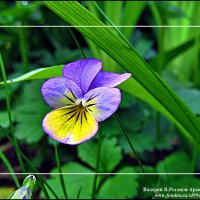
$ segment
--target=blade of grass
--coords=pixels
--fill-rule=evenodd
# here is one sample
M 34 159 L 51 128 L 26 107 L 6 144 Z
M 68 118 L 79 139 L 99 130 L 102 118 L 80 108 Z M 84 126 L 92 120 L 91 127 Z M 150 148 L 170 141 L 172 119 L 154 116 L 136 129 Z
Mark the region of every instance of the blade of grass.
M 62 69 L 64 65 L 57 65 L 59 66 L 55 66 L 46 68 L 41 68 L 31 71 L 16 78 L 15 79 L 7 80 L 6 83 L 9 84 L 15 83 L 28 80 L 43 79 L 51 78 L 54 77 L 58 76 L 62 76 Z M 5 84 L 5 82 L 0 82 L 0 86 L 4 86 Z
M 85 8 L 77 2 L 73 1 L 66 2 L 58 1 L 55 2 L 51 1 L 45 2 L 43 3 L 48 6 L 51 10 L 57 14 L 66 21 L 72 25 L 76 25 L 76 29 L 80 31 L 84 36 L 90 38 L 98 46 L 106 52 L 113 58 L 127 71 L 133 74 L 135 78 L 130 78 L 129 84 L 128 84 L 126 89 L 136 96 L 147 102 L 151 105 L 156 109 L 160 111 L 172 121 L 174 122 L 184 135 L 194 143 L 197 143 L 196 138 L 200 133 L 200 129 L 199 124 L 196 118 L 189 108 L 185 104 L 159 75 L 152 70 L 152 69 L 136 51 L 132 46 L 132 48 L 121 38 L 116 35 L 111 28 L 105 27 L 103 23 L 100 21 Z M 87 26 L 95 26 L 93 29 L 92 27 L 87 28 L 81 26 Z M 134 87 L 130 87 L 130 82 L 134 83 Z M 100 26 L 102 27 L 98 29 L 96 26 Z
M 75 36 L 72 29 L 69 27 L 68 29 L 71 35 L 77 46 L 81 52 L 81 54 L 84 56 L 82 57 L 86 59 L 86 56 L 78 41 Z
M 54 77 L 58 76 L 62 76 L 62 69 L 64 65 L 64 64 L 62 65 L 54 66 L 43 68 L 41 68 L 31 71 L 16 78 L 9 80 L 5 81 L 9 84 L 11 84 L 24 81 L 40 79 L 45 79 Z M 172 60 L 177 56 L 179 55 L 190 48 L 191 47 L 192 47 L 195 42 L 195 39 L 191 39 L 189 40 L 175 48 L 172 49 L 166 52 L 165 53 L 164 57 L 163 66 L 165 66 Z M 153 68 L 153 66 L 156 66 L 157 61 L 157 57 L 150 61 L 150 64 Z M 97 56 L 101 53 L 95 53 L 95 57 L 98 58 L 100 58 Z M 0 86 L 4 86 L 4 82 L 0 82 Z M 96 44 L 95 47 L 97 48 Z
M 126 38 L 131 39 L 131 36 L 135 30 L 136 27 L 134 27 L 135 26 L 136 26 L 140 18 L 145 7 L 147 2 L 143 1 L 140 2 L 136 1 L 127 1 L 125 2 L 124 17 L 122 22 L 122 26 L 123 25 L 133 26 L 133 27 L 125 28 L 121 29 L 122 32 Z
M 55 154 L 57 166 L 58 170 L 60 174 L 59 175 L 60 183 L 62 187 L 63 192 L 66 200 L 67 199 L 68 199 L 67 191 L 66 188 L 62 173 L 62 169 L 61 168 L 59 156 L 58 151 L 58 145 L 55 145 Z
M 17 188 L 20 188 L 20 184 L 17 177 L 14 173 L 15 173 L 13 168 L 11 164 L 3 152 L 0 150 L 0 158 L 10 173 L 12 173 L 12 175 L 11 175 L 15 184 Z
M 11 133 L 13 138 L 14 143 L 15 143 L 17 147 L 18 145 L 18 144 L 14 134 L 14 128 L 12 118 L 11 112 L 11 108 L 9 96 L 9 89 L 7 83 L 6 84 L 7 79 L 4 65 L 1 53 L 0 51 L 0 63 L 1 69 L 3 80 L 5 84 L 5 88 L 6 104 L 8 115 L 10 125 L 11 129 Z M 22 172 L 25 172 L 25 169 L 22 158 L 17 149 L 15 149 L 15 153 L 16 151 L 17 158 L 19 162 L 20 168 Z
M 163 65 L 166 66 L 175 58 L 189 49 L 194 45 L 195 39 L 189 39 L 188 41 L 184 42 L 184 43 L 177 46 L 177 47 L 170 49 L 172 50 L 165 51 L 165 57 L 164 55 Z M 155 58 L 150 61 L 150 65 L 153 67 L 156 66 L 157 61 L 157 57 Z
M 28 64 L 28 47 L 27 36 L 28 32 L 27 34 L 27 29 L 23 27 L 22 27 L 18 29 L 20 30 L 19 31 L 18 33 L 19 37 L 19 41 L 20 51 L 23 67 L 23 72 L 25 73 L 29 71 Z M 19 8 L 23 6 L 21 2 L 20 1 L 16 1 L 16 7 Z M 21 20 L 22 24 L 23 25 L 25 21 L 25 19 L 23 19 Z
M 50 198 L 46 189 L 44 185 L 45 184 L 49 189 L 52 193 L 56 199 L 60 199 L 58 197 L 49 185 L 44 181 L 42 176 L 40 174 L 39 176 L 39 171 L 38 171 L 27 157 L 21 150 L 14 142 L 12 137 L 8 136 L 4 131 L 4 130 L 1 126 L 0 124 L 0 133 L 1 131 L 2 135 L 5 135 L 12 144 L 18 151 L 20 154 L 24 159 L 28 165 L 30 170 L 33 171 L 30 173 L 34 174 L 34 172 L 37 173 L 37 179 L 40 187 L 44 194 L 46 198 L 46 199 L 50 199 Z
M 23 67 L 23 73 L 25 73 L 29 71 L 28 53 L 27 35 L 27 29 L 22 27 L 22 28 L 19 29 L 19 35 L 20 51 L 21 56 Z
M 98 176 L 97 173 L 99 172 L 100 156 L 101 149 L 102 139 L 102 131 L 100 128 L 98 135 L 98 144 L 97 153 L 97 157 L 95 171 L 96 175 L 95 173 L 92 187 L 92 192 L 91 199 L 96 199 L 96 195 L 97 181 Z
M 150 7 L 152 12 L 155 19 L 156 24 L 160 26 L 158 30 L 158 37 L 157 41 L 158 47 L 158 52 L 156 66 L 156 70 L 159 75 L 162 76 L 162 71 L 164 67 L 163 62 L 165 58 L 164 57 L 164 34 L 165 32 L 164 27 L 162 27 L 164 24 L 164 20 L 158 8 L 155 3 L 156 2 L 151 2 Z M 156 123 L 155 125 L 157 138 L 158 141 L 161 137 L 161 124 L 160 126 L 161 120 L 161 116 L 159 112 L 157 110 L 156 113 Z
M 76 199 L 79 199 L 80 198 L 81 190 L 82 192 L 82 187 L 80 187 L 80 188 L 77 195 Z
M 121 20 L 122 16 L 121 18 L 123 3 L 123 1 L 105 1 L 104 4 L 105 8 L 105 12 L 106 14 L 110 19 L 111 20 L 116 24 L 119 25 L 121 25 Z
M 145 172 L 140 159 L 135 150 L 129 138 L 127 132 L 126 134 L 126 130 L 121 121 L 118 115 L 116 114 L 118 113 L 113 114 L 115 115 L 115 118 L 118 123 L 119 124 L 124 135 L 133 153 L 133 154 L 135 157 L 139 165 L 142 172 L 142 173 L 146 173 Z

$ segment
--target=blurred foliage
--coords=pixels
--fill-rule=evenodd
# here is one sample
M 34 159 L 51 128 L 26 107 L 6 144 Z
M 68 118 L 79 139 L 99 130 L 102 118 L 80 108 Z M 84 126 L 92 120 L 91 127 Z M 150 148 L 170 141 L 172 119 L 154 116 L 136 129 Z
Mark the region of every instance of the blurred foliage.
M 67 173 L 91 173 L 95 172 L 97 152 L 98 137 L 77 146 L 67 146 L 56 142 L 49 138 L 43 131 L 41 125 L 43 117 L 52 109 L 44 101 L 39 90 L 44 80 L 32 80 L 35 79 L 48 78 L 53 70 L 55 74 L 61 75 L 61 69 L 64 64 L 82 58 L 81 53 L 70 33 L 66 27 L 54 28 L 49 27 L 31 28 L 25 28 L 25 36 L 19 28 L 0 27 L 0 50 L 3 56 L 8 80 L 13 79 L 15 83 L 9 85 L 9 91 L 15 135 L 23 152 L 28 155 L 31 161 L 40 171 L 55 173 L 59 171 L 54 158 L 54 147 L 58 145 L 62 172 Z M 114 25 L 132 25 L 133 27 L 125 28 L 119 27 L 119 29 L 133 45 L 139 54 L 164 78 L 198 118 L 200 114 L 200 106 L 199 46 L 200 33 L 198 28 L 140 28 L 133 25 L 167 25 L 171 26 L 182 25 L 199 25 L 200 2 L 194 2 L 152 2 L 104 1 L 97 3 Z M 190 144 L 180 134 L 173 124 L 163 116 L 157 117 L 156 111 L 151 107 L 137 98 L 123 91 L 120 107 L 117 112 L 134 147 L 142 162 L 145 172 L 154 173 L 160 173 L 173 172 L 177 173 L 186 172 L 199 172 L 200 164 L 197 147 Z M 152 194 L 143 192 L 143 186 L 148 187 L 200 187 L 200 181 L 197 176 L 171 175 L 128 175 L 117 174 L 113 175 L 99 175 L 97 179 L 97 187 L 96 198 L 118 199 L 151 198 Z M 99 172 L 110 173 L 141 173 L 140 168 L 133 153 L 130 148 L 115 117 L 111 117 L 100 124 L 103 137 L 101 147 L 100 155 Z M 9 1 L 0 1 L 0 25 L 66 25 L 66 22 L 56 15 L 41 2 L 23 1 L 19 2 Z M 91 198 L 94 175 L 83 174 L 79 175 L 63 175 L 69 199 L 79 199 Z M 85 38 L 73 28 L 74 33 L 87 57 L 94 57 L 103 60 L 104 70 L 118 72 L 123 72 L 122 68 L 109 56 L 89 39 Z M 5 95 L 2 84 L 0 84 L 0 124 L 6 134 L 10 134 L 12 130 L 9 121 L 5 101 Z M 0 134 L 0 148 L 5 154 L 16 172 L 20 172 L 18 164 L 15 157 L 14 150 L 5 135 Z M 59 198 L 64 198 L 59 176 L 51 174 L 45 178 L 47 182 Z M 12 179 L 0 177 L 0 198 L 6 198 L 14 191 Z M 92 2 L 80 2 L 106 24 L 110 25 L 109 21 L 105 19 Z M 38 187 L 32 197 L 39 198 L 44 198 L 44 193 Z M 7 172 L 6 167 L 0 161 L 0 172 Z M 47 188 L 50 197 L 55 198 L 51 191 Z M 127 88 L 136 87 L 129 82 Z M 27 57 L 27 66 L 24 65 L 24 57 Z M 30 82 L 20 82 L 24 80 L 31 80 Z M 28 69 L 29 74 L 23 74 Z M 2 79 L 0 74 L 0 83 Z

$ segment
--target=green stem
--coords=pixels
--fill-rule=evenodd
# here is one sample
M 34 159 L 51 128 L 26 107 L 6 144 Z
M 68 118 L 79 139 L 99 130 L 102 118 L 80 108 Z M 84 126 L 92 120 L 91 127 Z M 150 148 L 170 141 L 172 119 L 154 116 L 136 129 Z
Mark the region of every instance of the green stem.
M 28 55 L 27 39 L 26 40 L 27 33 L 27 29 L 23 27 L 21 29 L 20 27 L 19 34 L 20 50 L 21 56 L 23 67 L 23 72 L 25 73 L 29 71 L 28 62 L 28 57 L 27 53 Z
M 80 198 L 81 190 L 82 192 L 82 187 L 80 187 L 80 188 L 77 195 L 76 199 L 79 199 Z
M 6 136 L 13 145 L 18 151 L 20 154 L 24 159 L 27 163 L 28 165 L 30 170 L 38 174 L 38 176 L 37 174 L 37 178 L 39 182 L 38 182 L 46 198 L 46 199 L 50 199 L 50 198 L 46 189 L 44 185 L 45 184 L 49 189 L 55 197 L 56 199 L 60 199 L 58 197 L 48 184 L 44 181 L 42 176 L 37 173 L 40 173 L 39 172 L 34 166 L 31 162 L 25 155 L 18 146 L 17 147 L 15 143 L 14 143 L 12 138 L 6 134 L 5 134 L 3 129 L 0 124 L 0 130 L 2 133 L 2 134 Z
M 13 168 L 11 164 L 3 152 L 0 150 L 0 158 L 10 173 L 12 173 L 12 175 L 11 175 L 13 179 L 13 181 L 14 181 L 17 188 L 20 188 L 20 184 L 18 180 L 16 175 L 13 173 L 15 173 Z
M 29 71 L 28 64 L 28 49 L 27 34 L 27 28 L 22 27 L 20 28 L 19 29 L 19 41 L 20 51 L 23 67 L 23 72 L 25 73 Z M 20 1 L 16 1 L 16 7 L 22 7 L 22 5 Z M 25 20 L 23 18 L 22 21 L 22 25 L 25 24 Z
M 97 173 L 99 172 L 100 156 L 101 149 L 102 139 L 102 133 L 101 129 L 100 129 L 98 137 L 98 142 L 97 157 L 95 171 L 95 173 L 93 183 L 92 192 L 91 199 L 96 199 L 96 190 L 97 186 L 96 188 L 97 182 L 97 177 L 98 177 Z
M 58 148 L 56 144 L 55 147 L 55 154 L 57 166 L 58 170 L 60 174 L 59 173 L 60 183 L 62 187 L 62 189 L 66 200 L 67 199 L 68 199 L 67 191 L 66 190 L 65 183 L 63 178 L 62 171 L 61 167 L 60 162 L 58 151 Z
M 87 58 L 81 46 L 78 41 L 71 28 L 69 27 L 68 29 L 71 35 L 77 46 L 81 52 L 82 56 L 86 59 Z
M 122 123 L 120 119 L 116 113 L 115 112 L 115 117 L 120 126 L 125 137 L 133 153 L 134 154 L 137 161 L 139 165 L 142 172 L 142 173 L 146 173 L 145 172 L 140 159 L 135 150 L 129 138 L 127 133 L 126 132 L 125 128 Z
M 11 108 L 9 96 L 9 90 L 7 82 L 6 83 L 7 79 L 5 69 L 1 53 L 0 51 L 0 65 L 3 79 L 5 86 L 5 92 L 6 100 L 6 104 L 8 115 L 9 121 L 11 128 L 11 133 L 13 140 L 13 141 L 15 144 L 15 146 L 18 146 L 18 144 L 14 134 L 14 128 L 12 118 L 11 112 Z M 22 158 L 18 151 L 17 150 L 16 148 L 15 150 L 19 163 L 20 167 L 22 172 L 25 172 L 25 169 Z
M 150 4 L 150 8 L 153 15 L 154 19 L 156 23 L 156 24 L 161 26 L 158 30 L 159 31 L 158 34 L 158 53 L 156 65 L 156 71 L 161 77 L 162 75 L 162 70 L 164 66 L 163 66 L 165 58 L 164 57 L 164 32 L 165 34 L 164 29 L 162 26 L 163 24 L 164 26 L 164 21 L 162 16 L 155 2 L 151 2 Z M 160 113 L 156 111 L 156 131 L 157 139 L 158 141 L 161 137 L 161 127 L 160 125 L 161 121 L 161 117 Z

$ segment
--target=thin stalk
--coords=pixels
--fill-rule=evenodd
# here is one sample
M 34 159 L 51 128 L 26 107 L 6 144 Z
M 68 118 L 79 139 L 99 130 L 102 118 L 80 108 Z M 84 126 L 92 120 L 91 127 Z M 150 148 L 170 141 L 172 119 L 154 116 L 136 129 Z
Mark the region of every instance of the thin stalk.
M 12 173 L 12 175 L 11 175 L 15 184 L 17 188 L 20 188 L 20 184 L 17 177 L 14 173 L 15 173 L 13 168 L 11 164 L 3 152 L 0 150 L 0 158 L 10 173 Z
M 96 174 L 99 172 L 100 156 L 101 149 L 102 139 L 102 133 L 101 128 L 98 135 L 98 142 L 97 157 L 95 171 L 96 175 L 95 173 L 94 177 L 92 191 L 91 199 L 96 199 L 96 190 L 97 186 L 96 188 L 97 183 L 97 179 L 98 175 Z
M 77 195 L 76 199 L 79 199 L 80 198 L 81 190 L 82 192 L 82 187 L 80 187 L 80 188 Z
M 200 31 L 198 30 L 195 31 L 199 33 L 197 35 L 196 33 L 195 39 L 194 52 L 195 50 L 194 55 L 194 65 L 193 69 L 194 73 L 194 81 L 197 87 L 200 88 L 200 84 L 199 71 L 200 73 L 199 66 L 199 62 L 200 42 L 199 35 Z
M 61 168 L 59 156 L 58 151 L 58 147 L 59 146 L 55 145 L 55 156 L 58 170 L 60 174 L 59 175 L 60 183 L 62 187 L 63 192 L 66 200 L 67 198 L 68 200 L 68 197 L 65 184 L 62 173 L 62 169 Z
M 82 56 L 86 59 L 87 58 L 81 46 L 78 41 L 71 28 L 69 27 L 68 29 L 71 35 L 77 46 L 81 52 Z
M 30 170 L 36 173 L 40 173 L 39 172 L 31 162 L 25 155 L 18 146 L 17 147 L 15 143 L 14 143 L 12 138 L 6 134 L 5 134 L 3 129 L 0 124 L 0 130 L 2 133 L 2 134 L 6 136 L 13 145 L 18 151 L 20 154 L 24 159 L 27 163 L 29 167 Z M 55 193 L 45 181 L 44 181 L 42 176 L 41 175 L 37 175 L 37 177 L 38 183 L 46 198 L 46 199 L 50 199 L 50 198 L 46 189 L 44 185 L 45 184 L 49 189 L 55 197 L 57 199 L 59 199 L 57 195 Z
M 28 52 L 27 41 L 26 37 L 27 33 L 27 29 L 23 27 L 21 29 L 20 27 L 19 34 L 20 52 L 23 66 L 23 72 L 25 73 L 29 71 L 28 62 L 28 54 L 27 56 Z
M 129 138 L 127 133 L 126 132 L 125 128 L 122 123 L 120 119 L 116 113 L 115 112 L 115 117 L 120 126 L 125 137 L 133 153 L 134 154 L 137 161 L 139 165 L 142 172 L 142 173 L 146 173 L 145 172 L 140 159 L 135 150 Z
M 27 33 L 27 28 L 22 27 L 20 28 L 19 29 L 19 33 L 18 31 L 19 37 L 19 41 L 20 51 L 23 67 L 23 72 L 25 73 L 29 71 L 28 64 L 28 50 Z M 16 1 L 16 7 L 20 8 L 21 7 L 22 7 L 21 1 Z M 23 18 L 22 23 L 22 25 L 25 24 L 25 20 Z
M 0 64 L 3 80 L 5 85 L 4 89 L 5 88 L 6 104 L 8 115 L 10 125 L 11 129 L 11 133 L 13 140 L 13 141 L 15 144 L 15 146 L 18 146 L 18 144 L 14 134 L 14 128 L 12 118 L 11 112 L 11 108 L 9 96 L 9 89 L 8 87 L 6 74 L 4 65 L 1 53 L 0 51 Z M 20 168 L 22 172 L 25 172 L 25 169 L 22 158 L 18 151 L 17 150 L 16 148 L 15 151 L 19 162 Z
M 162 75 L 162 70 L 164 66 L 163 67 L 164 61 L 164 35 L 164 27 L 163 29 L 162 25 L 164 25 L 164 21 L 162 16 L 158 8 L 155 3 L 156 2 L 151 2 L 150 7 L 152 13 L 155 21 L 157 25 L 158 25 L 162 26 L 158 29 L 158 53 L 156 65 L 156 71 L 161 77 Z M 156 111 L 156 125 L 155 123 L 157 139 L 158 141 L 161 137 L 161 127 L 160 125 L 161 121 L 161 117 L 160 113 Z

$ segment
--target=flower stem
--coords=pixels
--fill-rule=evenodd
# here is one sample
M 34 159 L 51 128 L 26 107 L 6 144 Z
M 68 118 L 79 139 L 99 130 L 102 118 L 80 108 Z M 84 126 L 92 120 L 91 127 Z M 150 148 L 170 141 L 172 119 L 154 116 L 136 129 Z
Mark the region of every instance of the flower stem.
M 37 179 L 38 183 L 46 198 L 46 199 L 50 199 L 49 195 L 44 185 L 45 184 L 49 189 L 52 193 L 56 199 L 60 199 L 58 197 L 49 185 L 44 181 L 42 176 L 39 174 L 38 174 L 39 172 L 31 162 L 25 155 L 18 146 L 17 147 L 15 143 L 14 143 L 12 138 L 6 134 L 5 134 L 3 129 L 0 124 L 0 132 L 7 137 L 14 147 L 17 149 L 20 154 L 24 159 L 27 163 L 29 167 L 29 169 L 33 171 L 33 175 L 35 171 L 36 174 L 37 172 Z
M 98 175 L 97 174 L 99 171 L 100 155 L 101 150 L 102 138 L 102 133 L 101 128 L 98 135 L 98 140 L 97 155 L 96 166 L 95 171 L 96 175 L 95 173 L 94 177 L 92 190 L 92 194 L 91 199 L 96 199 L 96 191 L 97 179 Z
M 73 32 L 71 28 L 69 27 L 68 29 L 71 35 L 77 46 L 81 52 L 82 56 L 86 59 L 87 57 L 84 52 L 81 46 Z
M 14 134 L 14 128 L 12 118 L 11 112 L 11 108 L 9 96 L 9 89 L 8 87 L 6 74 L 4 65 L 1 53 L 0 51 L 0 65 L 3 79 L 5 86 L 6 105 L 8 114 L 9 121 L 11 129 L 11 133 L 13 140 L 13 141 L 18 148 L 18 144 Z M 25 169 L 22 158 L 20 154 L 16 148 L 15 147 L 16 154 L 19 162 L 20 168 L 23 173 L 25 172 Z
M 17 177 L 11 164 L 4 153 L 2 153 L 4 152 L 0 150 L 0 158 L 4 164 L 7 168 L 10 173 L 12 173 L 12 175 L 11 175 L 13 179 L 13 181 L 14 181 L 17 188 L 20 188 L 20 184 Z
M 59 173 L 60 183 L 62 187 L 63 192 L 66 200 L 67 199 L 68 199 L 67 191 L 66 190 L 65 183 L 63 178 L 62 171 L 61 167 L 60 162 L 58 151 L 58 147 L 59 146 L 55 145 L 55 154 L 57 166 L 58 170 L 60 174 Z
M 134 154 L 137 161 L 139 165 L 142 172 L 142 173 L 146 173 L 145 172 L 140 159 L 135 150 L 126 132 L 125 128 L 122 123 L 118 115 L 115 113 L 115 117 L 120 126 L 125 137 L 133 153 Z

